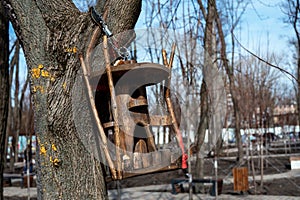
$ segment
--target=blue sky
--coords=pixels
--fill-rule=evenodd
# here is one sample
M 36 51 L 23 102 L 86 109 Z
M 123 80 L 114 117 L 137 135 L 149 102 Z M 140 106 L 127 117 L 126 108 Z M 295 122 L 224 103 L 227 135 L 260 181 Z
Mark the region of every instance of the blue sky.
M 288 41 L 291 37 L 295 37 L 291 25 L 285 24 L 284 21 L 286 18 L 281 7 L 281 5 L 284 0 L 252 0 L 249 4 L 241 20 L 241 29 L 237 28 L 236 27 L 235 34 L 240 41 L 242 45 L 254 53 L 257 53 L 259 56 L 259 48 L 261 52 L 271 51 L 269 53 L 275 53 L 279 55 L 283 55 L 290 60 L 291 58 L 292 52 L 294 49 L 290 48 Z M 136 27 L 141 28 L 146 28 L 144 23 L 145 19 L 145 3 L 143 3 L 143 9 Z M 185 1 L 190 1 L 188 0 L 182 0 Z
M 241 32 L 241 36 L 239 36 L 240 41 L 242 44 L 244 46 L 255 53 L 258 51 L 258 47 L 263 51 L 269 49 L 280 55 L 284 54 L 286 58 L 290 59 L 290 57 L 292 54 L 292 49 L 288 43 L 288 38 L 294 37 L 294 33 L 290 25 L 284 24 L 283 20 L 285 16 L 284 15 L 280 7 L 280 5 L 283 0 L 252 0 L 252 3 L 248 5 L 247 9 L 242 19 L 241 30 L 235 30 L 237 35 Z M 145 10 L 143 7 L 141 15 L 139 19 L 137 27 L 141 28 L 145 28 L 142 22 L 145 20 L 144 15 Z M 79 1 L 78 6 L 83 7 L 87 7 L 86 1 Z M 23 68 L 24 75 L 25 73 L 26 64 L 21 64 L 21 68 Z M 25 59 L 21 55 L 21 63 L 23 63 Z M 10 32 L 13 32 L 12 27 L 10 27 Z M 22 82 L 26 78 L 21 77 Z M 15 36 L 11 36 L 11 38 L 15 38 Z
M 293 31 L 291 26 L 283 22 L 284 18 L 286 18 L 281 8 L 281 4 L 282 0 L 253 0 L 253 4 L 249 5 L 247 10 L 243 19 L 242 25 L 244 28 L 242 31 L 242 41 L 244 45 L 254 50 L 256 43 L 260 43 L 263 46 L 267 45 L 267 40 L 269 40 L 269 44 L 271 49 L 277 52 L 281 53 L 285 52 L 289 47 L 288 40 L 290 37 L 294 37 L 295 33 Z
M 285 0 L 251 0 L 253 1 L 252 5 L 249 5 L 242 22 L 242 27 L 245 27 L 242 31 L 240 40 L 241 40 L 242 45 L 248 49 L 252 52 L 264 59 L 267 60 L 266 52 L 269 52 L 269 54 L 273 53 L 277 58 L 278 63 L 271 63 L 282 68 L 288 71 L 293 74 L 297 73 L 296 72 L 296 68 L 293 57 L 295 53 L 295 48 L 289 44 L 289 40 L 291 40 L 291 38 L 295 38 L 295 33 L 291 25 L 283 22 L 287 19 L 282 9 L 282 2 Z M 287 87 L 292 88 L 292 81 L 291 77 L 286 74 L 280 74 L 280 78 L 278 87 Z

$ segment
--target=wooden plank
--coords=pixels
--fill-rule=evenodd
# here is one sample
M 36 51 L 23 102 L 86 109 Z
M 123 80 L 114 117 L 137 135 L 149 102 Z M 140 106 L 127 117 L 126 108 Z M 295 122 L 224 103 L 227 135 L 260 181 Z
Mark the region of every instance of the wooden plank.
M 138 80 L 142 80 L 143 83 L 149 84 L 154 83 L 158 83 L 164 80 L 167 80 L 169 75 L 170 71 L 166 66 L 154 63 L 149 63 L 144 62 L 140 63 L 132 63 L 124 64 L 112 67 L 111 70 L 114 80 L 118 80 L 126 73 L 130 71 L 133 74 L 127 74 L 128 78 L 131 78 L 132 75 L 136 79 L 137 79 L 136 75 L 138 74 L 139 75 Z M 99 77 L 108 75 L 102 70 L 96 70 L 91 73 L 91 78 L 95 78 L 95 79 L 99 80 Z M 139 82 L 138 81 L 137 84 L 132 85 L 135 86 L 140 86 L 144 84 L 139 84 Z M 153 76 L 149 76 L 150 73 Z
M 161 151 L 162 157 L 162 165 L 169 166 L 171 163 L 171 153 L 170 149 L 165 149 Z
M 152 132 L 149 125 L 145 125 L 147 126 L 144 126 L 146 133 L 147 139 L 147 143 L 149 152 L 152 152 L 157 150 L 156 147 L 153 133 Z
M 152 166 L 152 158 L 153 160 L 151 153 L 145 153 L 147 154 L 143 154 L 142 157 L 143 168 L 148 168 L 148 167 Z
M 137 143 L 135 147 L 135 148 L 134 152 L 143 153 L 147 153 L 147 147 L 146 142 L 142 139 L 140 139 Z
M 162 157 L 161 156 L 161 152 L 159 151 L 153 151 L 155 152 L 151 152 L 153 161 L 152 160 L 152 165 L 155 166 L 156 166 L 160 165 Z
M 123 176 L 123 178 L 127 178 L 145 174 L 159 172 L 174 170 L 178 169 L 181 167 L 177 165 L 171 165 L 169 166 L 152 166 L 148 168 L 135 169 L 131 171 L 124 171 Z M 109 178 L 111 177 L 106 178 L 107 181 L 111 181 L 113 180 Z M 152 152 L 151 154 L 153 154 Z
M 290 161 L 300 161 L 300 157 L 290 157 Z
M 145 113 L 131 112 L 130 113 L 130 114 L 133 119 L 135 123 L 137 123 L 141 121 L 147 123 L 148 123 L 152 126 L 168 126 L 172 125 L 172 120 L 170 116 L 168 115 L 149 115 Z
M 35 181 L 32 174 L 31 176 L 30 174 L 29 179 L 27 175 L 24 175 L 23 180 L 23 187 L 25 188 L 30 187 L 34 187 L 35 185 Z
M 136 169 L 141 169 L 143 167 L 142 160 L 142 154 L 137 152 L 136 152 L 134 153 L 133 154 L 133 168 Z
M 131 97 L 127 94 L 118 94 L 116 98 L 117 102 L 118 112 L 120 113 L 118 121 L 120 126 L 120 135 L 121 141 L 120 139 L 121 145 L 121 149 L 123 149 L 123 153 L 127 155 L 127 152 L 133 153 L 132 152 L 134 148 L 134 138 L 133 138 L 135 126 L 136 125 L 129 113 L 127 106 L 127 103 Z
M 122 167 L 123 171 L 132 171 L 133 169 L 133 164 L 132 160 L 128 155 L 124 155 L 123 158 L 123 163 Z
M 134 169 L 138 169 L 143 168 L 143 154 L 147 153 L 147 147 L 146 142 L 142 139 L 140 139 L 137 143 L 135 147 L 134 154 L 134 162 L 133 166 L 134 164 Z
M 148 103 L 146 98 L 141 96 L 139 97 L 137 99 L 131 98 L 129 102 L 128 103 L 128 109 L 131 110 L 136 111 L 139 109 L 135 107 L 148 106 Z
M 181 151 L 178 147 L 177 149 L 172 149 L 171 156 L 171 163 L 174 163 L 178 162 L 179 159 L 182 155 L 181 156 Z M 181 158 L 180 161 L 179 162 L 181 162 Z
M 103 128 L 107 129 L 105 128 L 111 128 L 115 126 L 114 121 L 109 122 L 103 123 Z
M 167 126 L 172 125 L 172 121 L 170 116 L 168 115 L 163 116 L 157 115 L 152 115 L 154 116 L 150 116 L 150 124 L 153 126 Z
M 247 191 L 249 189 L 248 178 L 248 169 L 246 167 L 242 167 L 240 168 L 233 168 L 232 173 L 233 173 L 234 181 L 234 191 Z

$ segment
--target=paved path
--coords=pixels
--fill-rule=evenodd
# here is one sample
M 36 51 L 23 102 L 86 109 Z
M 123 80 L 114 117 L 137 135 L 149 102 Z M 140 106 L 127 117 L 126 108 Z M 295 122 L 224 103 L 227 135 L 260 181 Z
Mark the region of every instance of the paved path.
M 121 200 L 129 200 L 133 199 L 140 200 L 189 200 L 189 193 L 182 193 L 175 195 L 171 194 L 169 191 L 171 191 L 171 185 L 155 185 L 157 186 L 138 187 L 121 189 Z M 193 194 L 193 200 L 214 200 L 212 199 L 229 200 L 241 199 L 246 200 L 299 200 L 300 197 L 284 196 L 277 196 L 259 195 L 253 196 L 255 195 L 228 195 L 222 194 L 217 197 L 206 194 Z M 118 199 L 118 194 L 117 190 L 109 190 L 109 199 L 116 200 Z M 168 192 L 160 192 L 162 191 L 166 191 Z
M 188 200 L 189 198 L 188 193 L 180 193 L 176 195 L 171 194 L 171 184 L 167 184 L 165 185 L 157 185 L 140 187 L 126 188 L 120 190 L 121 200 L 130 200 L 134 199 L 139 200 L 176 200 Z M 237 199 L 250 200 L 295 200 L 299 200 L 300 197 L 284 196 L 254 195 L 234 195 L 220 194 L 217 199 L 224 200 L 233 200 Z M 27 197 L 28 192 L 27 187 L 23 189 L 19 187 L 4 187 L 4 197 Z M 300 170 L 293 170 L 286 173 L 271 175 L 265 175 L 263 180 L 269 180 L 286 177 L 287 178 L 296 177 L 300 176 Z M 217 198 L 208 194 L 194 194 L 193 197 L 194 200 L 202 199 L 205 200 L 215 199 Z M 109 199 L 114 200 L 118 199 L 118 190 L 109 190 Z M 30 188 L 30 197 L 36 197 L 37 192 L 36 188 Z M 224 184 L 232 182 L 232 178 L 228 178 L 227 180 L 224 180 Z
M 171 185 L 157 185 L 155 186 L 138 187 L 121 189 L 121 200 L 188 200 L 189 198 L 188 193 L 180 193 L 176 195 L 171 194 L 169 191 L 171 191 Z M 193 200 L 211 200 L 215 199 L 224 200 L 233 200 L 237 199 L 250 200 L 299 200 L 300 197 L 284 196 L 279 196 L 259 195 L 253 196 L 255 195 L 234 195 L 220 194 L 217 198 L 208 194 L 193 194 Z M 27 189 L 22 189 L 18 187 L 5 187 L 4 190 L 4 197 L 27 197 Z M 118 190 L 109 190 L 109 200 L 118 200 Z M 30 197 L 36 197 L 36 188 L 30 188 Z
M 154 186 L 140 187 L 121 189 L 121 200 L 188 200 L 190 196 L 186 193 L 182 193 L 174 195 L 169 192 L 160 192 L 163 190 L 170 190 L 170 185 L 162 185 L 158 186 Z M 282 196 L 277 196 L 259 195 L 253 196 L 255 195 L 230 195 L 220 194 L 217 199 L 222 200 L 233 200 L 237 199 L 250 200 L 299 200 L 300 197 Z M 27 197 L 27 189 L 22 189 L 18 187 L 5 187 L 4 190 L 4 197 Z M 217 198 L 208 194 L 193 194 L 193 200 L 212 200 Z M 109 200 L 118 200 L 118 194 L 117 190 L 109 190 Z M 30 197 L 36 197 L 36 188 L 30 188 Z

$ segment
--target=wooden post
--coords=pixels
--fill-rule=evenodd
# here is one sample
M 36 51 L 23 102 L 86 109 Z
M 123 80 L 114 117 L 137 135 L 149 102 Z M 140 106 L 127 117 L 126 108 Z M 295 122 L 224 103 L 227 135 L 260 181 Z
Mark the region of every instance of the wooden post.
M 150 129 L 150 128 L 149 124 L 148 124 L 144 126 L 146 132 L 147 138 L 147 143 L 149 151 L 149 152 L 156 151 L 155 140 L 154 142 L 154 137 Z
M 115 137 L 116 153 L 117 171 L 118 179 L 122 179 L 122 174 L 121 170 L 122 162 L 120 152 L 120 148 L 121 144 L 120 139 L 120 135 L 118 119 L 118 113 L 117 108 L 115 91 L 113 81 L 111 69 L 111 66 L 109 58 L 107 41 L 107 37 L 106 34 L 103 38 L 103 47 L 105 60 L 106 66 L 106 71 L 108 79 L 109 88 L 111 97 L 111 106 L 112 112 L 114 119 L 114 131 Z
M 260 140 L 260 163 L 261 177 L 260 184 L 261 182 L 260 187 L 262 192 L 263 190 L 263 186 L 264 170 L 264 166 L 263 151 L 263 147 L 264 149 L 263 144 L 263 137 L 261 133 Z
M 253 148 L 251 145 L 250 153 L 251 163 L 252 175 L 254 187 L 255 194 L 256 194 L 257 188 L 256 187 L 255 172 L 254 160 L 253 155 L 253 149 L 251 148 Z
M 101 124 L 95 104 L 95 102 L 91 87 L 89 81 L 88 76 L 88 72 L 85 65 L 82 55 L 79 55 L 79 57 L 81 64 L 83 72 L 83 76 L 86 88 L 88 93 L 89 101 L 92 111 L 93 116 L 96 122 L 97 128 L 100 134 L 100 135 L 103 145 L 101 145 L 101 147 L 104 153 L 109 166 L 110 170 L 112 174 L 112 178 L 117 178 L 116 175 L 115 168 L 111 158 L 107 147 L 107 139 L 103 128 Z
M 232 173 L 233 173 L 234 183 L 234 191 L 240 191 L 238 192 L 247 191 L 249 189 L 248 182 L 248 169 L 246 167 L 242 167 L 240 168 L 233 168 Z
M 134 154 L 134 159 L 133 166 L 134 164 L 134 169 L 140 169 L 144 167 L 144 164 L 146 165 L 148 164 L 144 163 L 143 155 L 146 153 L 147 153 L 147 146 L 144 140 L 142 139 L 140 139 L 137 143 L 135 147 Z
M 174 111 L 171 100 L 170 93 L 171 72 L 171 70 L 175 53 L 175 50 L 176 46 L 174 43 L 172 46 L 172 50 L 170 60 L 168 64 L 167 60 L 165 50 L 162 51 L 162 53 L 164 64 L 167 64 L 167 66 L 170 70 L 169 75 L 167 86 L 165 93 L 165 99 L 167 106 L 169 112 L 172 120 L 172 124 L 174 129 L 176 133 L 176 137 L 177 139 L 183 155 L 185 154 L 185 150 L 184 149 L 182 135 L 178 125 Z

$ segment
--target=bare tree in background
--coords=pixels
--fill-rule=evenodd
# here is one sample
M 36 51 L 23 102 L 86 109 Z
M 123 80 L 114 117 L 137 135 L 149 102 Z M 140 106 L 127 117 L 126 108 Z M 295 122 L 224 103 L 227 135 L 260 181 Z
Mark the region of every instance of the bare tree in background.
M 177 47 L 175 56 L 175 60 L 173 64 L 172 77 L 172 83 L 171 87 L 176 90 L 178 96 L 183 105 L 181 114 L 184 120 L 181 121 L 181 127 L 186 134 L 187 132 L 188 126 L 186 122 L 191 121 L 190 125 L 195 127 L 199 122 L 199 109 L 194 108 L 198 108 L 200 99 L 199 90 L 200 83 L 199 82 L 202 78 L 202 68 L 203 64 L 202 59 L 204 50 L 202 46 L 201 47 L 203 35 L 201 20 L 199 17 L 202 14 L 197 11 L 198 7 L 197 3 L 194 1 L 161 1 L 154 0 L 146 2 L 146 10 L 145 23 L 149 31 L 153 31 L 153 35 L 157 34 L 157 28 L 164 34 L 171 35 L 166 42 L 163 37 L 159 39 L 163 41 L 151 41 L 152 49 L 149 49 L 149 53 L 151 57 L 151 62 L 159 62 L 161 58 L 161 48 L 170 48 L 173 41 Z M 174 109 L 180 109 L 181 105 L 177 104 Z M 187 110 L 187 106 L 191 112 L 182 112 Z
M 241 139 L 240 128 L 240 111 L 238 105 L 237 95 L 235 92 L 235 85 L 234 70 L 233 66 L 231 66 L 227 58 L 227 54 L 225 36 L 223 29 L 223 27 L 219 13 L 215 1 L 212 1 L 212 2 L 214 6 L 216 17 L 216 24 L 218 32 L 218 34 L 220 42 L 220 56 L 225 70 L 228 78 L 228 85 L 232 100 L 235 123 L 235 133 L 236 143 L 238 150 L 237 160 L 240 164 L 241 163 L 243 159 L 243 148 Z
M 11 94 L 9 98 L 9 110 L 8 117 L 7 134 L 12 137 L 10 149 L 10 171 L 12 171 L 15 169 L 13 167 L 15 162 L 18 162 L 19 149 L 18 144 L 18 140 L 20 132 L 19 109 L 19 93 L 20 83 L 19 79 L 20 73 L 19 61 L 20 49 L 20 45 L 18 40 L 17 39 L 14 43 L 10 52 L 14 52 L 11 60 L 9 64 L 9 83 Z
M 8 81 L 9 83 L 9 64 L 8 66 L 9 60 L 9 23 L 6 10 L 4 8 L 2 4 L 0 6 L 0 45 L 1 49 L 0 54 L 0 91 L 1 95 L 0 100 L 0 154 L 1 152 L 0 161 L 0 199 L 2 200 L 3 198 L 3 175 L 5 159 L 6 159 L 5 150 L 6 130 L 8 111 L 9 88 Z
M 261 128 L 263 124 L 258 119 L 262 119 L 264 114 L 268 111 L 271 118 L 273 108 L 275 107 L 275 89 L 276 81 L 278 78 L 278 72 L 260 62 L 252 57 L 247 58 L 241 65 L 237 67 L 238 73 L 236 74 L 237 92 L 241 98 L 239 99 L 240 103 L 241 117 L 241 124 L 243 125 L 242 129 L 253 128 Z M 259 115 L 257 119 L 253 117 Z M 258 113 L 258 107 L 261 112 Z
M 197 150 L 196 157 L 197 155 L 196 163 L 195 176 L 200 178 L 204 178 L 204 156 L 203 145 L 206 131 L 209 127 L 210 119 L 211 121 L 210 110 L 212 107 L 209 100 L 211 91 L 208 90 L 212 88 L 212 85 L 209 86 L 208 84 L 212 84 L 212 79 L 210 79 L 212 68 L 214 67 L 214 62 L 213 58 L 215 58 L 216 46 L 214 46 L 215 37 L 214 30 L 215 26 L 214 25 L 215 15 L 214 10 L 210 1 L 208 2 L 207 7 L 207 12 L 204 8 L 202 1 L 198 1 L 200 7 L 205 20 L 204 43 L 204 48 L 205 50 L 204 55 L 203 78 L 201 86 L 201 105 L 200 103 L 201 108 L 200 121 L 198 127 L 196 144 Z M 213 98 L 213 96 L 210 97 Z
M 297 80 L 296 84 L 297 86 L 297 96 L 296 94 L 297 100 L 298 122 L 299 125 L 300 123 L 300 97 L 299 93 L 300 89 L 300 43 L 300 19 L 299 21 L 300 13 L 300 0 L 285 0 L 282 6 L 285 13 L 287 17 L 287 23 L 289 23 L 292 27 L 295 33 L 295 39 L 292 39 L 291 43 L 294 44 L 296 51 L 295 60 L 296 58 L 297 74 L 296 73 Z
M 151 1 L 147 7 L 146 18 L 149 26 L 154 27 L 158 25 L 164 28 L 182 32 L 182 37 L 178 37 L 175 41 L 179 47 L 177 52 L 180 74 L 182 78 L 182 85 L 186 91 L 193 91 L 196 95 L 198 100 L 193 99 L 191 100 L 187 97 L 189 92 L 185 93 L 185 104 L 194 110 L 200 106 L 201 116 L 197 112 L 197 116 L 189 114 L 183 118 L 190 119 L 196 118 L 195 139 L 195 145 L 197 149 L 197 165 L 195 171 L 195 177 L 203 177 L 204 150 L 203 146 L 206 130 L 210 129 L 209 140 L 209 145 L 208 150 L 217 151 L 216 143 L 220 138 L 223 126 L 222 118 L 224 114 L 223 110 L 219 106 L 225 103 L 224 83 L 222 75 L 217 67 L 219 63 L 217 46 L 215 9 L 213 8 L 213 4 L 210 0 L 207 4 L 207 10 L 201 1 L 190 1 L 186 2 L 176 1 L 169 2 Z M 184 131 L 188 132 L 189 126 L 183 126 Z M 199 93 L 202 99 L 199 102 Z M 199 85 L 201 89 L 199 92 Z

